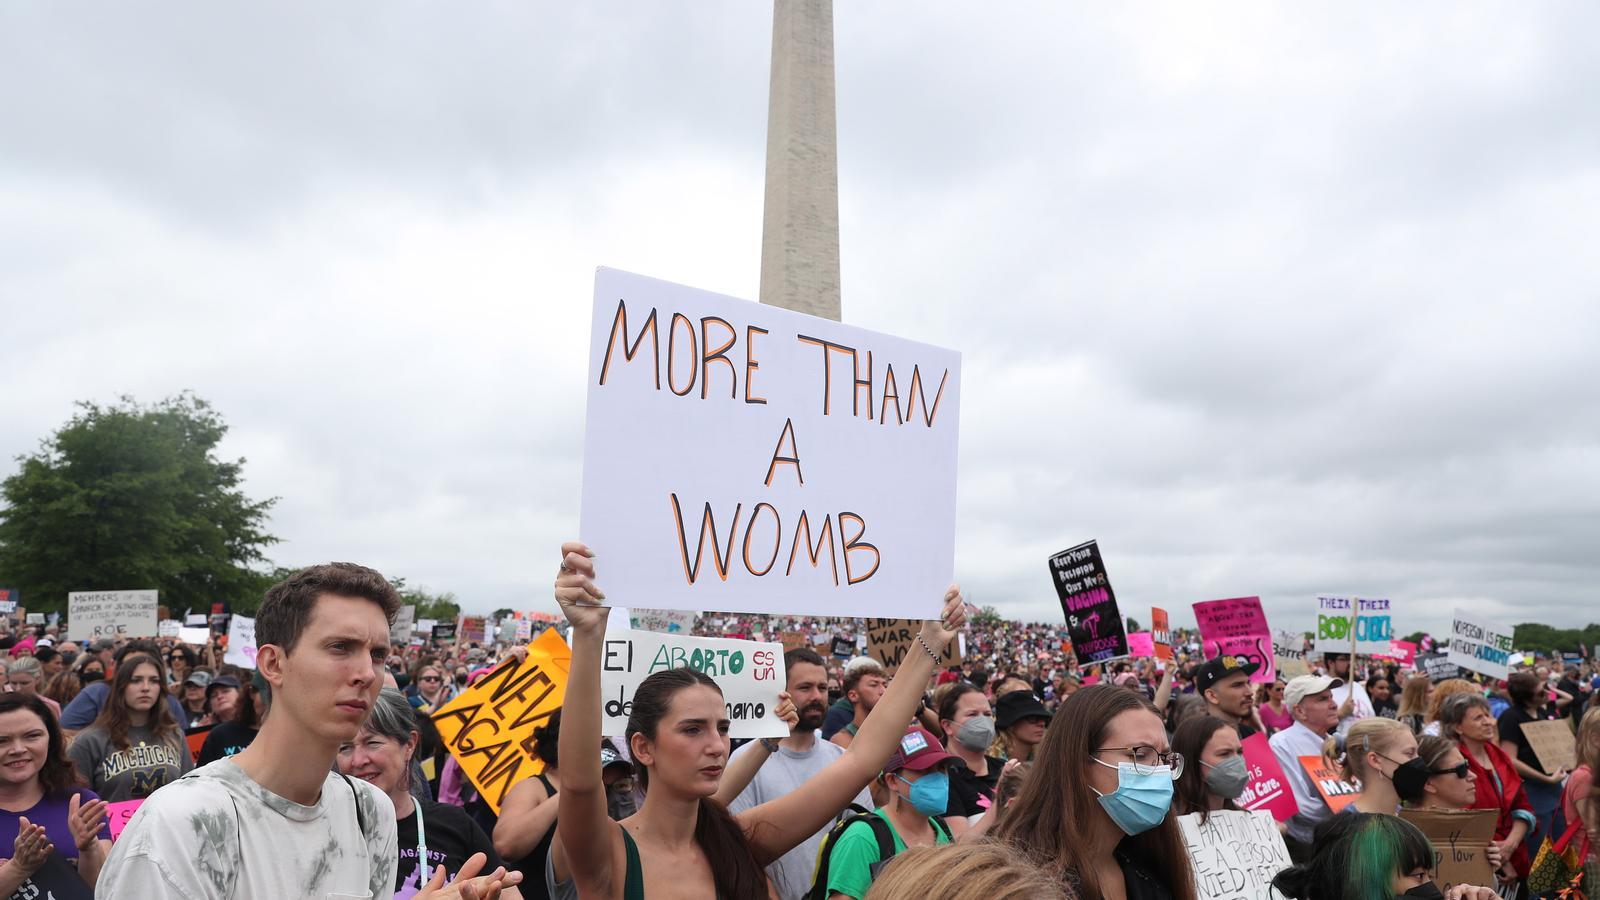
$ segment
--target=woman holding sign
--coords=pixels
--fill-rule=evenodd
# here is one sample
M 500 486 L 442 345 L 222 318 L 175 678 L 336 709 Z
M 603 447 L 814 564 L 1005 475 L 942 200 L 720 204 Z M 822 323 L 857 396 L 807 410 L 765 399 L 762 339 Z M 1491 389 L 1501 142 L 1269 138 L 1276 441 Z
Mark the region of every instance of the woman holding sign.
M 83 786 L 64 748 L 64 739 L 54 714 L 36 697 L 7 693 L 0 695 L 0 856 L 10 857 L 0 869 L 0 896 L 46 896 L 46 891 L 58 898 L 90 897 L 110 847 L 110 832 L 106 817 L 107 804 Z M 32 880 L 34 888 L 32 894 L 19 889 Z
M 1531 859 L 1525 839 L 1534 826 L 1534 815 L 1520 777 L 1510 758 L 1496 743 L 1496 723 L 1485 698 L 1476 692 L 1452 695 L 1439 710 L 1439 724 L 1443 737 L 1456 739 L 1475 782 L 1475 797 L 1472 808 L 1499 810 L 1494 839 L 1499 844 L 1502 860 L 1501 877 L 1507 881 L 1527 877 Z
M 1407 805 L 1421 809 L 1459 810 L 1471 808 L 1475 802 L 1477 777 L 1454 741 L 1438 736 L 1425 736 L 1418 743 L 1418 757 L 1427 766 L 1428 778 L 1424 785 L 1421 800 Z M 1490 840 L 1485 855 L 1490 865 L 1498 872 L 1503 864 L 1500 844 Z
M 664 898 L 743 900 L 773 896 L 763 868 L 824 828 L 877 774 L 895 749 L 922 698 L 922 691 L 939 660 L 932 648 L 945 646 L 966 619 L 960 595 L 954 586 L 946 593 L 941 620 L 923 623 L 916 652 L 907 653 L 894 682 L 862 725 L 848 750 L 800 790 L 732 816 L 714 798 L 729 756 L 728 719 L 721 691 L 707 675 L 685 667 L 650 674 L 635 692 L 626 731 L 630 752 L 649 791 L 639 812 L 617 824 L 608 819 L 600 761 L 601 655 L 608 609 L 594 579 L 593 553 L 576 541 L 562 546 L 562 563 L 554 593 L 571 625 L 572 653 L 559 746 L 563 769 L 561 813 L 546 875 L 553 896 L 608 900 L 643 900 L 648 882 L 653 900 Z

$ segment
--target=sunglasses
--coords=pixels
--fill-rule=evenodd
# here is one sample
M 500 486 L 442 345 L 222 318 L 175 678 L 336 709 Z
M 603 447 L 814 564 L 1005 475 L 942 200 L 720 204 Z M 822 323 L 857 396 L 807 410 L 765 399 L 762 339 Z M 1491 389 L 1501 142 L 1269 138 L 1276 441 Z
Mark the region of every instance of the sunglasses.
M 419 677 L 419 681 L 426 682 L 437 682 L 442 680 L 441 676 L 433 675 Z
M 1454 767 L 1437 770 L 1429 769 L 1430 775 L 1437 775 L 1454 774 L 1458 779 L 1466 779 L 1470 773 L 1470 764 L 1464 761 Z

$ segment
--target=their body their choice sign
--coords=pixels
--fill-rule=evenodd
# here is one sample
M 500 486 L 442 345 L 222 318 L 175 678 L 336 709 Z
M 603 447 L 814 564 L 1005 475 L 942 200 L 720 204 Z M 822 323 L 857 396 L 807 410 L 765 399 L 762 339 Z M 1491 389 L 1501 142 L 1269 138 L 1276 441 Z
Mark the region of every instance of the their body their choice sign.
M 956 352 L 777 308 L 604 268 L 597 271 L 592 319 L 580 536 L 600 556 L 598 582 L 613 602 L 677 609 L 857 616 L 863 611 L 915 619 L 936 616 L 953 574 L 956 459 L 960 398 L 960 356 Z M 608 569 L 605 558 L 626 562 Z
M 69 640 L 80 641 L 122 637 L 156 637 L 158 632 L 158 592 L 154 590 L 135 590 L 131 591 L 102 591 L 72 592 L 68 594 Z
M 786 684 L 782 644 L 630 630 L 606 633 L 601 655 L 602 735 L 613 737 L 624 737 L 635 689 L 650 675 L 663 670 L 687 666 L 708 675 L 721 688 L 729 722 L 729 736 L 735 739 L 788 736 L 788 725 L 775 714 L 779 694 Z
M 1314 651 L 1320 653 L 1352 653 L 1375 655 L 1387 655 L 1391 650 L 1393 631 L 1390 600 L 1322 596 L 1318 598 L 1318 614 Z M 1354 636 L 1352 645 L 1352 627 Z

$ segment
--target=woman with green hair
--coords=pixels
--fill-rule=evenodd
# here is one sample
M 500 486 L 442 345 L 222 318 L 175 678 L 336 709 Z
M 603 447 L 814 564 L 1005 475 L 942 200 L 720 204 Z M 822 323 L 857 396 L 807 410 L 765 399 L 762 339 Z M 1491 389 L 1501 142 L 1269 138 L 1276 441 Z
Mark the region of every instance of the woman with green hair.
M 1430 870 L 1436 855 L 1427 837 L 1416 826 L 1396 816 L 1370 813 L 1348 813 L 1327 819 L 1317 827 L 1312 844 L 1316 850 L 1306 862 L 1281 871 L 1274 879 L 1271 886 L 1289 900 L 1396 900 L 1400 898 L 1430 898 L 1434 900 L 1497 900 L 1499 894 L 1490 887 L 1457 884 L 1444 893 L 1431 881 Z

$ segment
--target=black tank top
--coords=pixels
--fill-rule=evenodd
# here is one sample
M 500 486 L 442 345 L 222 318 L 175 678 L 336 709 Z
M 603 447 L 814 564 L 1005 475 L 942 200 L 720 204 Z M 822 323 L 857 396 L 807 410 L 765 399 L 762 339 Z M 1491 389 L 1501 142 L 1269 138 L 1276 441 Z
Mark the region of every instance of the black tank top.
M 548 829 L 533 849 L 527 856 L 515 861 L 506 860 L 508 868 L 522 872 L 524 880 L 518 887 L 525 900 L 550 900 L 545 877 L 546 863 L 556 831 L 556 820 L 553 819 Z M 547 799 L 555 793 L 553 786 L 542 773 L 535 776 L 547 791 Z

